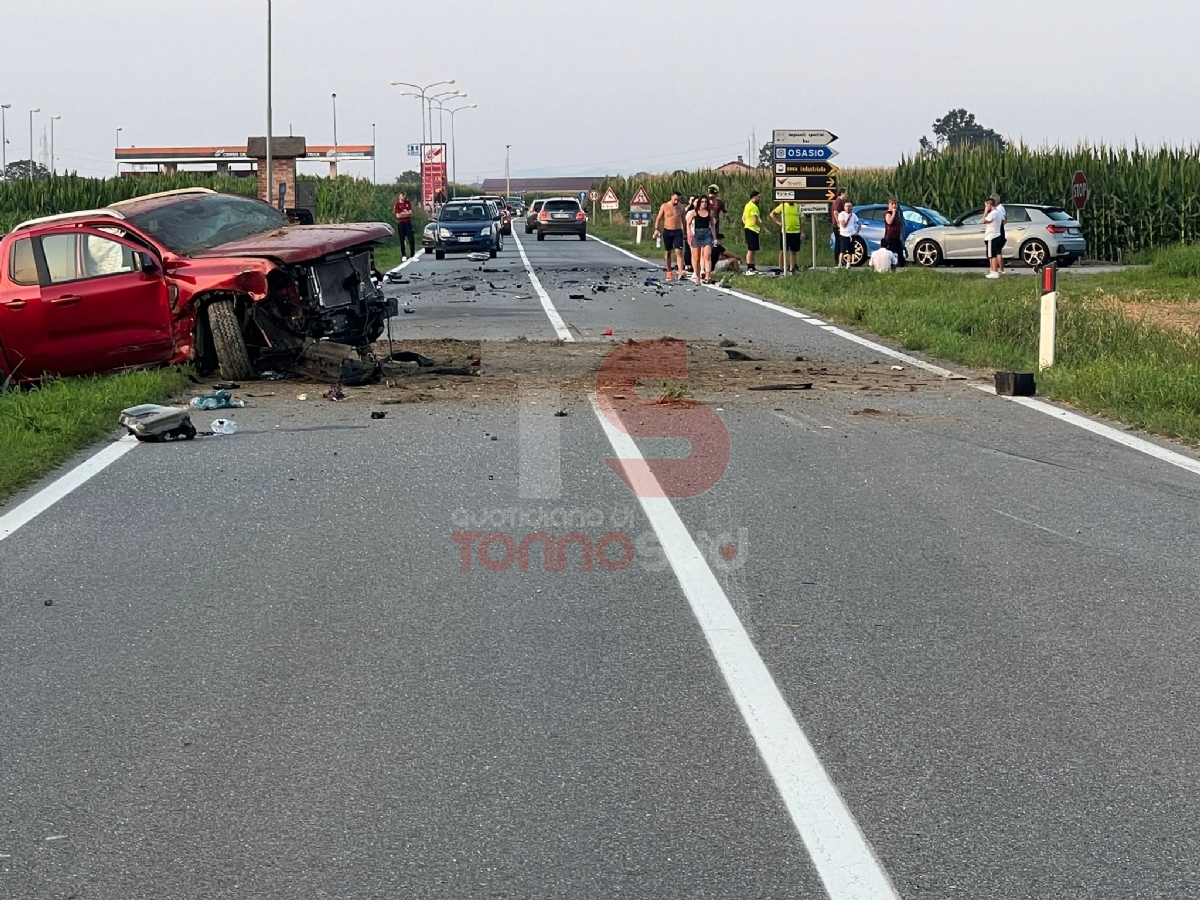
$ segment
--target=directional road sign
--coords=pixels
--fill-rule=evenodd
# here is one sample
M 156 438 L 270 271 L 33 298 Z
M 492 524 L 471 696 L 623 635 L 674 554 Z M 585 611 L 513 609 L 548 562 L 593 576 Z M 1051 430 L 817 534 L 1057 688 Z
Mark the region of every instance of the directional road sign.
M 577 196 L 577 199 L 582 207 L 587 201 L 589 197 L 589 191 L 580 191 Z
M 827 130 L 801 130 L 775 129 L 773 133 L 773 143 L 777 145 L 826 145 L 831 144 L 837 140 L 838 136 Z
M 803 176 L 776 176 L 775 181 L 775 188 L 837 188 L 837 180 L 835 176 L 815 175 L 805 175 Z
M 774 158 L 779 161 L 827 161 L 839 155 L 837 151 L 826 145 L 774 145 Z
M 828 214 L 830 211 L 831 203 L 804 203 L 799 205 L 798 209 L 800 214 L 805 215 Z
M 620 206 L 620 201 L 611 186 L 606 189 L 601 202 L 601 210 L 619 210 Z
M 421 156 L 420 144 L 407 144 L 407 155 L 412 156 Z
M 805 188 L 789 189 L 775 188 L 774 193 L 774 201 L 779 202 L 832 202 L 836 196 L 836 191 L 832 189 L 816 188 Z
M 779 176 L 785 175 L 794 176 L 823 175 L 832 175 L 838 172 L 839 168 L 832 163 L 823 161 L 815 162 L 775 162 L 775 173 Z

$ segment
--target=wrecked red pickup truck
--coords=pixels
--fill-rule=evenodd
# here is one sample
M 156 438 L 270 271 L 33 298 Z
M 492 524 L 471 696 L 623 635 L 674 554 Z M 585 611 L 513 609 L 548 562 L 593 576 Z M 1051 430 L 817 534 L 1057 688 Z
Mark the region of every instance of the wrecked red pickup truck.
M 381 223 L 296 227 L 267 203 L 199 188 L 139 197 L 103 208 L 24 222 L 0 240 L 0 380 L 29 381 L 48 373 L 71 375 L 156 364 L 193 362 L 203 372 L 219 369 L 223 378 L 243 379 L 267 369 L 288 370 L 310 355 L 344 362 L 359 378 L 375 365 L 369 349 L 396 310 L 395 301 L 385 298 L 373 279 L 373 248 L 392 231 Z

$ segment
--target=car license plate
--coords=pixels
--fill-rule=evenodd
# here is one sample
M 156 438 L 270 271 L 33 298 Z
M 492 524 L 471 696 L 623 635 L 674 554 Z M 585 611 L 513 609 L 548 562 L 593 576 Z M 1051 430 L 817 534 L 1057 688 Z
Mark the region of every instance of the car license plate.
M 458 242 L 463 243 L 468 243 L 472 241 L 472 238 L 468 236 L 457 237 Z
M 1077 235 L 1081 234 L 1081 228 L 1069 228 L 1068 230 L 1069 234 L 1073 235 Z
M 553 214 L 553 219 L 569 219 L 569 214 Z

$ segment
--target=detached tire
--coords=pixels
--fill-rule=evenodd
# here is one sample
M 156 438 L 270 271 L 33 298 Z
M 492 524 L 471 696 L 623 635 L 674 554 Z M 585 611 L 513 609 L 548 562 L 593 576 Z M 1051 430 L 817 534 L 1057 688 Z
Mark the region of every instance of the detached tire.
M 245 340 L 236 312 L 233 300 L 224 299 L 212 302 L 207 308 L 207 317 L 221 377 L 226 380 L 245 380 L 251 378 L 253 373 Z

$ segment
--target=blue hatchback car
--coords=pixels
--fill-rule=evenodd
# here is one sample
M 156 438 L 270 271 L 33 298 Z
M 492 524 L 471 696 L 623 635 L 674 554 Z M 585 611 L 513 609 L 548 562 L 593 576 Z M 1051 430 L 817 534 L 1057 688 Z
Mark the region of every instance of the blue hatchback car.
M 499 213 L 491 201 L 480 199 L 447 202 L 441 207 L 434 232 L 434 251 L 436 259 L 444 259 L 447 253 L 487 252 L 494 258 L 503 247 Z
M 887 210 L 887 204 L 869 204 L 853 208 L 861 222 L 861 230 L 854 243 L 853 266 L 861 266 L 866 264 L 871 254 L 880 247 L 885 227 L 884 216 Z M 923 228 L 949 224 L 949 220 L 940 213 L 929 208 L 899 204 L 904 220 L 903 240 L 907 240 L 910 234 Z M 834 235 L 830 236 L 830 250 L 835 249 Z

